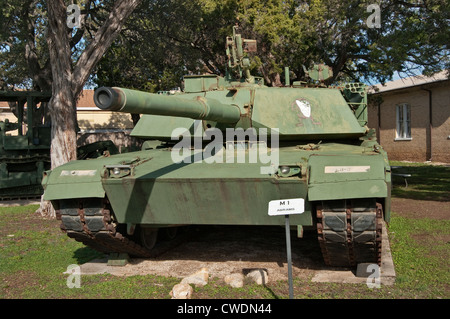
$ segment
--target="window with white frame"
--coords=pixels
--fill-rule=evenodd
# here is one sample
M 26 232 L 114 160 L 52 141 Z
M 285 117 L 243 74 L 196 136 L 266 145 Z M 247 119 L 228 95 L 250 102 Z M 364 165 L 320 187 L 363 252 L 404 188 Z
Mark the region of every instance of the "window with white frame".
M 402 103 L 404 104 L 400 104 L 396 105 L 396 139 L 411 139 L 411 118 L 410 105 L 406 103 Z

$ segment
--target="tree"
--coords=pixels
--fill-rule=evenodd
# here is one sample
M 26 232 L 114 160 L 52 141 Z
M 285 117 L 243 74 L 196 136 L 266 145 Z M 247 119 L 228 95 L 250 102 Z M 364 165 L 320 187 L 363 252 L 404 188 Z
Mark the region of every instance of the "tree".
M 232 27 L 236 18 L 232 1 L 160 0 L 144 0 L 140 8 L 133 13 L 127 21 L 122 33 L 113 44 L 111 48 L 97 66 L 95 82 L 99 85 L 114 85 L 154 92 L 180 86 L 181 79 L 184 74 L 191 73 L 195 74 L 205 72 L 221 74 L 225 72 L 224 43 L 225 37 L 231 33 Z
M 45 29 L 46 9 L 40 1 L 35 1 L 29 0 L 23 1 L 13 0 L 11 1 L 3 1 L 0 5 L 0 79 L 5 89 L 18 88 L 26 88 L 41 91 L 51 91 L 51 70 L 48 50 L 45 39 Z
M 252 30 L 262 41 L 263 48 L 267 53 L 262 58 L 263 67 L 262 72 L 271 83 L 270 75 L 280 73 L 282 66 L 290 66 L 300 80 L 303 76 L 302 65 L 308 66 L 314 62 L 323 62 L 332 67 L 334 76 L 330 82 L 345 78 L 360 81 L 376 80 L 382 82 L 392 79 L 394 72 L 402 72 L 407 75 L 414 75 L 419 68 L 425 73 L 430 74 L 450 67 L 448 41 L 450 37 L 448 25 L 450 16 L 448 1 L 442 0 L 414 1 L 386 1 L 360 0 L 340 1 L 336 0 L 290 1 L 243 1 L 241 21 L 247 30 Z M 370 6 L 379 3 L 380 27 L 370 26 L 367 20 L 372 13 Z
M 51 142 L 51 158 L 52 168 L 76 159 L 76 102 L 95 66 L 120 32 L 125 21 L 142 0 L 130 0 L 104 1 L 100 8 L 98 1 L 86 0 L 80 8 L 80 27 L 69 29 L 66 3 L 62 0 L 28 0 L 4 2 L 0 6 L 0 21 L 2 28 L 0 34 L 1 56 L 6 59 L 0 62 L 1 75 L 6 83 L 20 85 L 34 89 L 52 91 L 52 97 L 48 106 L 52 123 Z M 43 215 L 54 216 L 51 205 L 42 201 L 40 210 Z
M 47 42 L 50 54 L 50 62 L 52 70 L 52 96 L 49 107 L 52 118 L 52 144 L 51 149 L 52 167 L 58 166 L 76 158 L 76 102 L 93 69 L 120 31 L 125 20 L 141 1 L 135 0 L 120 0 L 116 1 L 108 17 L 102 26 L 97 30 L 95 34 L 74 64 L 70 44 L 70 39 L 67 24 L 66 6 L 62 0 L 48 1 L 48 33 Z
M 66 6 L 63 0 L 52 0 L 47 3 L 48 9 L 47 43 L 49 50 L 50 62 L 52 73 L 52 97 L 49 103 L 52 124 L 51 141 L 51 158 L 52 168 L 76 159 L 76 102 L 93 69 L 120 31 L 122 26 L 127 18 L 140 2 L 140 0 L 117 0 L 113 5 L 109 15 L 101 27 L 97 29 L 93 37 L 89 39 L 85 39 L 87 43 L 84 49 L 75 62 L 72 53 L 70 44 L 72 31 L 68 30 Z M 50 214 L 43 210 L 52 211 L 50 205 L 41 205 L 42 214 Z M 89 6 L 94 1 L 86 1 Z
M 160 0 L 144 0 L 141 9 L 133 13 L 125 27 L 125 36 L 118 39 L 114 47 L 100 63 L 97 83 L 101 84 L 114 82 L 114 85 L 137 85 L 132 76 L 138 74 L 139 87 L 146 90 L 168 89 L 167 84 L 175 86 L 174 81 L 180 83 L 181 74 L 205 72 L 219 74 L 225 73 L 224 38 L 232 32 L 232 26 L 238 22 L 243 37 L 258 39 L 258 51 L 253 60 L 253 71 L 264 77 L 266 84 L 277 86 L 282 84 L 284 67 L 289 66 L 296 80 L 306 80 L 302 66 L 310 67 L 314 63 L 326 63 L 332 67 L 334 76 L 329 82 L 335 82 L 344 79 L 358 81 L 375 81 L 384 82 L 391 79 L 396 71 L 408 76 L 417 74 L 417 70 L 430 74 L 450 67 L 448 42 L 449 34 L 448 24 L 449 14 L 448 1 L 442 0 L 414 1 L 383 1 L 378 4 L 381 22 L 379 28 L 370 26 L 367 22 L 371 15 L 370 5 L 377 5 L 377 1 L 369 0 L 220 0 L 192 0 L 188 1 Z M 123 71 L 129 63 L 133 64 L 129 74 Z

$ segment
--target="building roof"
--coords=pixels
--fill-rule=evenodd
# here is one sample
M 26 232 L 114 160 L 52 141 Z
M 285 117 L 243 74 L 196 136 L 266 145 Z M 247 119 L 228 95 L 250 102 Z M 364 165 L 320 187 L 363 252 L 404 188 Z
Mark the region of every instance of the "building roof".
M 369 93 L 373 94 L 402 89 L 437 82 L 449 80 L 448 74 L 449 70 L 443 70 L 429 77 L 423 75 L 408 77 L 388 82 L 383 85 L 379 84 L 375 85 L 370 88 Z
M 80 110 L 85 110 L 89 109 L 94 110 L 101 110 L 95 105 L 93 95 L 94 97 L 94 90 L 83 90 L 78 101 L 77 102 L 77 109 Z
M 94 102 L 93 96 L 94 94 L 94 90 L 83 90 L 78 101 L 77 102 L 77 110 L 85 110 L 102 111 L 98 108 L 97 108 Z M 0 101 L 0 109 L 4 109 L 9 110 L 9 107 L 8 102 L 4 101 Z

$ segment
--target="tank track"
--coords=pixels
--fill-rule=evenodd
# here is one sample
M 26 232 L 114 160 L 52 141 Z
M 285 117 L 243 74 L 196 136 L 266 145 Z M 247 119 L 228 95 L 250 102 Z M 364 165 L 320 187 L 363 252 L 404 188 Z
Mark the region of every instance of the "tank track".
M 4 189 L 0 190 L 0 202 L 4 201 L 23 200 L 40 200 L 43 192 L 42 186 L 38 185 L 28 185 L 26 186 L 22 186 Z
M 15 164 L 26 164 L 35 163 L 41 161 L 47 163 L 49 165 L 51 160 L 49 155 L 43 154 L 34 154 L 36 155 L 26 156 L 1 156 L 0 159 L 0 163 Z
M 75 200 L 61 200 L 59 204 L 60 206 L 56 212 L 57 218 L 62 221 L 61 228 L 68 236 L 98 251 L 105 253 L 126 253 L 132 257 L 148 258 L 156 256 L 171 248 L 176 242 L 175 240 L 170 244 L 164 243 L 157 245 L 153 249 L 149 250 L 136 242 L 130 237 L 124 235 L 118 231 L 119 227 L 115 221 L 109 203 L 107 199 L 93 198 L 87 198 Z
M 375 199 L 351 199 L 347 200 L 323 201 L 316 207 L 317 226 L 318 238 L 325 264 L 329 266 L 344 267 L 353 267 L 360 263 L 375 263 L 381 266 L 381 251 L 382 219 L 383 212 L 381 203 L 377 203 Z

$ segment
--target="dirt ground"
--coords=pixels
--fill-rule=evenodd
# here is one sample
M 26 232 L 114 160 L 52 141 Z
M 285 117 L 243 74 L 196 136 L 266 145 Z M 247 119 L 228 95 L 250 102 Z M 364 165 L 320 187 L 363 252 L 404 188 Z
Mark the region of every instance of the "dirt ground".
M 187 229 L 186 241 L 176 247 L 152 259 L 145 259 L 131 258 L 129 264 L 123 267 L 108 267 L 108 273 L 120 276 L 141 275 L 150 274 L 183 278 L 198 271 L 202 268 L 207 268 L 209 273 L 210 277 L 224 278 L 228 274 L 239 272 L 244 274 L 253 269 L 265 269 L 269 275 L 269 280 L 287 280 L 287 261 L 285 235 L 285 227 L 253 226 L 194 226 Z M 320 267 L 321 261 L 320 249 L 315 234 L 307 231 L 303 239 L 297 239 L 293 231 L 291 235 L 293 272 L 294 276 L 313 274 L 313 269 Z
M 254 226 L 195 226 L 188 228 L 186 241 L 174 248 L 151 260 L 141 259 L 131 259 L 128 265 L 121 267 L 109 267 L 109 273 L 120 276 L 141 275 L 150 274 L 183 278 L 198 271 L 205 266 L 212 277 L 224 278 L 228 274 L 238 272 L 245 273 L 252 269 L 265 269 L 269 275 L 269 280 L 287 280 L 287 262 L 285 232 L 284 227 Z M 293 275 L 297 277 L 311 278 L 319 271 L 337 269 L 324 266 L 315 230 L 305 230 L 303 238 L 297 238 L 295 230 L 291 232 Z M 448 219 L 450 215 L 449 203 L 395 198 L 392 201 L 392 210 L 398 215 L 413 218 L 428 217 L 434 219 Z M 107 260 L 102 260 L 103 265 Z
M 391 210 L 398 214 L 398 215 L 410 218 L 422 218 L 427 217 L 433 219 L 442 220 L 450 218 L 450 206 L 449 202 L 438 201 L 415 200 L 403 198 L 392 198 L 391 205 Z

